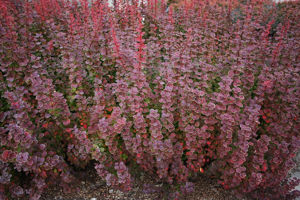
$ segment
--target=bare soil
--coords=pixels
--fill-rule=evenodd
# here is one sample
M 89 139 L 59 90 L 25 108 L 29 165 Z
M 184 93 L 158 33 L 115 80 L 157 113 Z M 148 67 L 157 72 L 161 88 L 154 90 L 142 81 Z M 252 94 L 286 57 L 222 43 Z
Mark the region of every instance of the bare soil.
M 65 194 L 59 186 L 52 187 L 45 191 L 40 200 L 167 200 L 169 195 L 170 194 L 174 193 L 175 189 L 154 180 L 154 178 L 142 172 L 136 173 L 135 180 L 131 191 L 127 192 L 123 192 L 115 188 L 108 187 L 102 179 L 97 174 L 93 167 L 90 167 L 84 171 L 76 172 L 76 178 L 80 181 L 76 192 Z M 192 180 L 194 184 L 194 191 L 189 194 L 182 195 L 182 200 L 239 200 L 229 191 L 224 190 L 217 182 L 217 181 L 208 177 L 201 175 Z

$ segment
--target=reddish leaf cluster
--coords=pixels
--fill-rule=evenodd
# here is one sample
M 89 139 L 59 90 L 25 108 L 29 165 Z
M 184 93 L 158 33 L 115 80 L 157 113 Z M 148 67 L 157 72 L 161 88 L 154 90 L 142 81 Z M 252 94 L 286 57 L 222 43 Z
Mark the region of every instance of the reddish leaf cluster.
M 74 166 L 83 168 L 92 161 L 96 162 L 95 167 L 98 174 L 110 185 L 130 191 L 132 179 L 129 166 L 136 165 L 158 179 L 171 184 L 180 184 L 182 193 L 191 193 L 193 184 L 187 179 L 200 173 L 208 173 L 218 178 L 222 187 L 235 191 L 237 195 L 249 194 L 258 199 L 290 199 L 299 195 L 299 191 L 292 191 L 300 180 L 287 180 L 287 174 L 294 166 L 294 156 L 299 151 L 300 141 L 299 105 L 300 99 L 299 18 L 299 2 L 273 5 L 268 1 L 203 1 L 193 0 L 167 8 L 167 2 L 152 0 L 146 5 L 133 1 L 116 1 L 115 8 L 110 8 L 106 1 L 96 0 L 89 5 L 87 0 L 67 2 L 62 0 L 0 0 L 0 137 L 1 141 L 0 158 L 0 199 L 29 196 L 32 200 L 38 199 L 47 186 L 58 183 L 68 192 L 72 190 L 69 183 L 74 181 Z M 180 198 L 177 191 L 171 198 Z M 24 184 L 24 176 L 30 184 Z

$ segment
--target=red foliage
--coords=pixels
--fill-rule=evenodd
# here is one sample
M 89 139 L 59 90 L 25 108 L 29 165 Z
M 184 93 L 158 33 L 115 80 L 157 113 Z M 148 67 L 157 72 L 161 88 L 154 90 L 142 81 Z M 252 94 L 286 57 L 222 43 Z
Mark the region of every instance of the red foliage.
M 287 174 L 294 165 L 294 158 L 300 146 L 299 95 L 299 24 L 299 2 L 274 7 L 267 1 L 254 1 L 244 4 L 239 1 L 183 1 L 166 9 L 166 3 L 153 0 L 145 7 L 139 7 L 137 1 L 130 2 L 116 1 L 115 9 L 110 8 L 104 1 L 96 0 L 89 6 L 87 0 L 75 1 L 70 5 L 61 0 L 21 1 L 0 0 L 0 137 L 1 141 L 0 160 L 0 199 L 5 199 L 8 192 L 12 198 L 28 196 L 37 200 L 48 185 L 59 183 L 66 191 L 73 191 L 69 184 L 76 179 L 71 175 L 73 166 L 83 168 L 93 160 L 98 174 L 110 185 L 126 190 L 131 188 L 131 176 L 128 168 L 132 162 L 157 178 L 169 183 L 181 183 L 181 191 L 187 193 L 192 191 L 192 184 L 187 181 L 190 176 L 202 173 L 213 173 L 225 189 L 231 189 L 238 194 L 248 194 L 258 199 L 290 199 L 298 195 L 297 191 L 291 192 L 300 180 L 287 180 Z M 29 186 L 22 184 L 20 173 L 30 180 Z M 169 196 L 178 199 L 179 192 Z

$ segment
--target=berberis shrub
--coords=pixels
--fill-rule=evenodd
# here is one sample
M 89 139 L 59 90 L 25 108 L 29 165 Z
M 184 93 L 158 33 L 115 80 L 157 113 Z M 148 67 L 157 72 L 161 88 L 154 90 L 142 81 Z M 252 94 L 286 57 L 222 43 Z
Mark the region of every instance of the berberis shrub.
M 93 162 L 98 173 L 108 185 L 130 190 L 132 178 L 129 167 L 135 165 L 163 182 L 182 186 L 181 190 L 189 192 L 191 188 L 190 178 L 200 173 L 209 173 L 216 177 L 225 189 L 230 189 L 238 195 L 248 194 L 257 199 L 292 199 L 300 193 L 292 190 L 300 181 L 286 176 L 294 165 L 293 159 L 300 146 L 299 124 L 300 77 L 299 2 L 276 5 L 269 1 L 255 0 L 245 2 L 233 1 L 211 1 L 193 0 L 167 7 L 167 2 L 151 0 L 147 3 L 134 1 L 115 1 L 114 9 L 104 0 L 95 0 L 90 4 L 85 0 L 76 1 L 50 0 L 0 0 L 0 136 L 1 140 L 0 159 L 0 199 L 29 198 L 33 200 L 39 199 L 44 189 L 53 184 L 60 184 L 66 192 L 72 191 L 71 184 L 76 182 L 76 169 L 83 168 Z

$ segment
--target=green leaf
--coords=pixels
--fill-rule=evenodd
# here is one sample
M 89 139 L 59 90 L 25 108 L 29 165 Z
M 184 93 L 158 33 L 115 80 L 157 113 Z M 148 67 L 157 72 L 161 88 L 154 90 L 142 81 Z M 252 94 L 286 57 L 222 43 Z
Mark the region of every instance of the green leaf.
M 128 156 L 126 154 L 122 154 L 121 157 L 123 160 L 127 160 Z
M 100 148 L 100 152 L 103 152 L 101 153 L 105 152 L 105 148 L 101 147 Z

